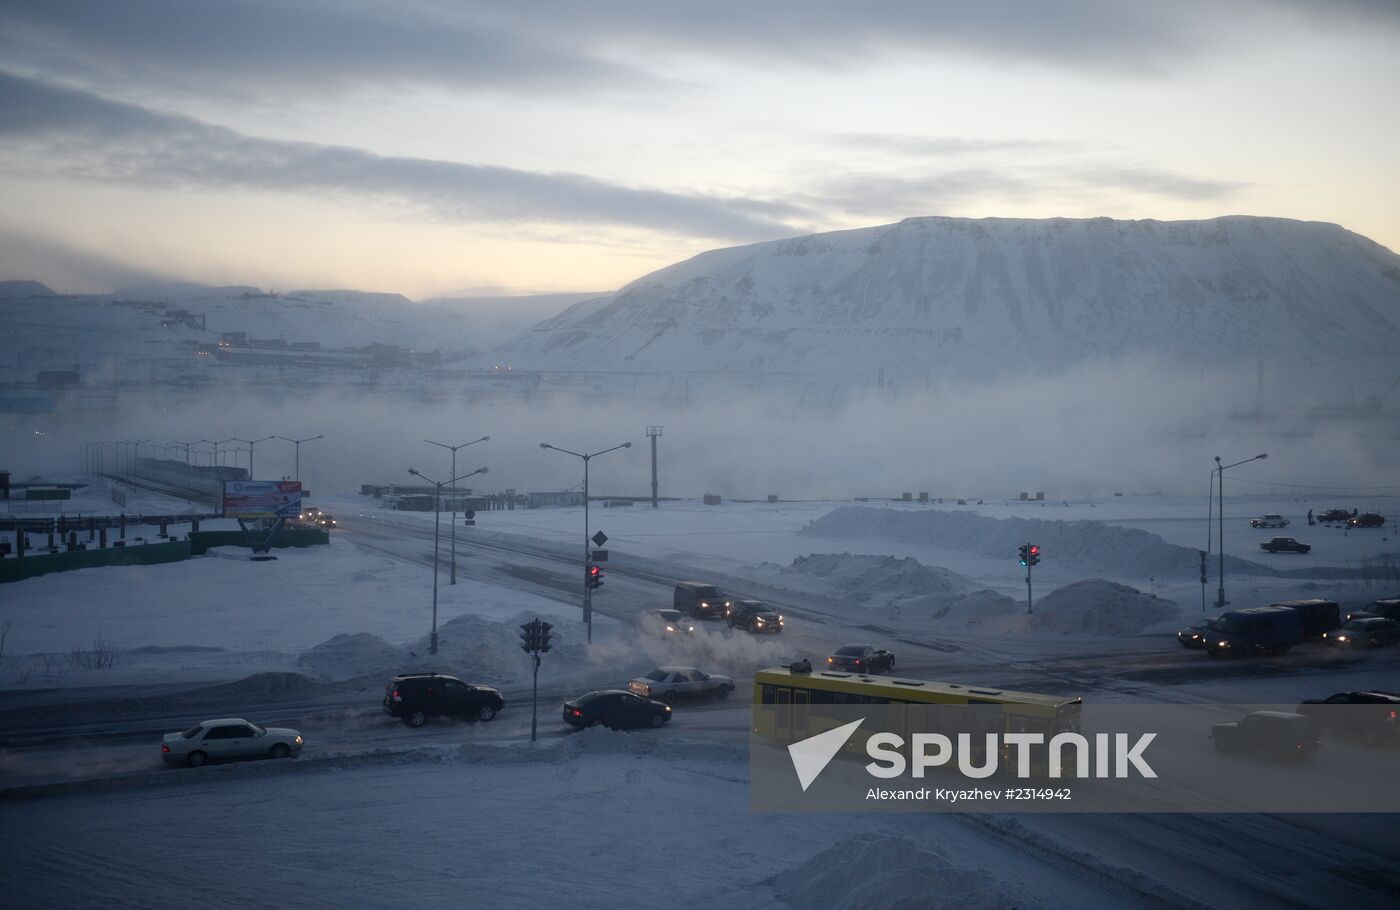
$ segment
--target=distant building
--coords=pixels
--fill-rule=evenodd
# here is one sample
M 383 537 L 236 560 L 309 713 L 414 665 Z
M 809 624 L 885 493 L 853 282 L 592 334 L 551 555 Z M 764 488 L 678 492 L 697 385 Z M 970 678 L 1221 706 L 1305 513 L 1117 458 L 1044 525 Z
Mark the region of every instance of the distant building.
M 581 491 L 559 491 L 555 492 L 531 492 L 527 494 L 527 508 L 554 507 L 570 507 L 583 505 L 583 495 Z

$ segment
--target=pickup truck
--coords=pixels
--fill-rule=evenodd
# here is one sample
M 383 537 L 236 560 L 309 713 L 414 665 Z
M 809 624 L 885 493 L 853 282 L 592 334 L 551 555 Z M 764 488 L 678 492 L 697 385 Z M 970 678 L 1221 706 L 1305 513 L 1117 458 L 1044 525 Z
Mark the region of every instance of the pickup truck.
M 1291 552 L 1305 554 L 1310 552 L 1311 546 L 1307 544 L 1301 543 L 1290 537 L 1276 537 L 1260 544 L 1261 549 L 1270 553 Z
M 1317 515 L 1316 522 L 1323 524 L 1346 523 L 1352 517 L 1352 513 L 1344 509 L 1331 509 Z
M 1273 711 L 1259 711 L 1248 714 L 1238 722 L 1212 725 L 1210 736 L 1218 752 L 1249 754 L 1281 760 L 1301 760 L 1310 752 L 1321 747 L 1318 725 L 1310 718 L 1302 714 Z

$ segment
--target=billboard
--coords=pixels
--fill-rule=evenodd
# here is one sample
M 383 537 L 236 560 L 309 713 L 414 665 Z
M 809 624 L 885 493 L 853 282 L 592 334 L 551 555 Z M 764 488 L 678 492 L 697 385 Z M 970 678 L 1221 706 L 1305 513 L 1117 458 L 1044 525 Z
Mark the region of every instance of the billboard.
M 300 517 L 301 509 L 302 490 L 300 481 L 226 481 L 224 485 L 223 502 L 223 513 L 225 517 L 246 519 L 266 519 L 271 518 L 294 519 Z

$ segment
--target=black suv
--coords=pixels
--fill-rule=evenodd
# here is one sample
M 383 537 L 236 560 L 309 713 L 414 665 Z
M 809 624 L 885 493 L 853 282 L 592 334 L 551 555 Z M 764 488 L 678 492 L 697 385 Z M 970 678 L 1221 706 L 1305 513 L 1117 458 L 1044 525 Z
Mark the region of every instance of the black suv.
M 783 630 L 784 620 L 781 614 L 761 601 L 749 600 L 740 600 L 733 603 L 726 613 L 726 623 L 731 628 L 743 628 L 755 634 L 769 632 L 777 633 Z
M 732 605 L 730 598 L 715 585 L 696 582 L 680 582 L 675 587 L 673 597 L 673 607 L 681 613 L 698 619 L 715 618 L 723 618 Z
M 1359 736 L 1366 745 L 1374 746 L 1400 738 L 1400 696 L 1392 692 L 1340 692 L 1324 699 L 1307 699 L 1298 706 L 1297 712 L 1311 718 L 1318 726 L 1334 732 Z
M 1347 614 L 1346 619 L 1349 622 L 1355 619 L 1376 618 L 1383 618 L 1395 620 L 1400 623 L 1400 597 L 1391 597 L 1376 600 L 1362 610 L 1352 612 Z
M 382 706 L 389 715 L 403 719 L 409 726 L 420 727 L 432 716 L 458 717 L 486 721 L 492 720 L 505 704 L 499 689 L 468 684 L 454 677 L 434 673 L 396 676 L 386 687 Z

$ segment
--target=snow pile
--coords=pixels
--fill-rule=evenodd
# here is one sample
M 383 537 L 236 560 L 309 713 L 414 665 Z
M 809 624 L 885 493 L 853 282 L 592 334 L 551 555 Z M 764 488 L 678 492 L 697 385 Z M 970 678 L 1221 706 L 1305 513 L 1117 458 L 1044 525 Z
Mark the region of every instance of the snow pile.
M 233 682 L 203 687 L 193 693 L 194 698 L 184 699 L 199 704 L 206 704 L 213 701 L 241 699 L 271 701 L 303 697 L 317 691 L 317 684 L 301 673 L 285 672 L 260 672 Z
M 404 650 L 374 635 L 361 633 L 338 635 L 304 652 L 298 657 L 297 664 L 316 678 L 335 681 L 344 680 L 395 669 L 403 665 L 407 654 Z
M 871 907 L 914 910 L 1011 910 L 1020 905 L 989 871 L 957 868 L 939 853 L 924 849 L 905 838 L 877 834 L 853 837 L 817 854 L 805 863 L 770 879 L 778 897 L 791 906 L 805 910 L 864 910 Z
M 932 509 L 915 511 L 844 505 L 811 523 L 799 533 L 826 538 L 852 537 L 897 539 L 902 542 L 968 552 L 992 558 L 1005 558 L 1029 540 L 1041 546 L 1044 560 L 1054 560 L 1056 565 L 1097 574 L 1136 577 L 1177 578 L 1197 577 L 1200 564 L 1199 550 L 1168 543 L 1154 533 L 1087 520 L 1071 521 L 1015 518 L 996 519 L 969 511 Z M 1274 569 L 1249 561 L 1227 556 L 1227 571 L 1233 574 L 1276 575 Z
M 958 594 L 975 587 L 969 579 L 944 568 L 924 566 L 915 559 L 876 555 L 814 554 L 796 558 L 782 573 L 798 573 L 822 579 L 838 590 L 842 596 L 861 603 L 872 602 L 888 603 L 905 598 L 920 596 Z
M 934 613 L 934 617 L 949 623 L 978 624 L 991 619 L 996 619 L 1016 614 L 1023 609 L 1023 605 L 1009 596 L 987 589 L 981 589 L 953 599 L 944 599 L 938 603 Z M 906 612 L 915 606 L 914 602 L 903 605 Z
M 1088 579 L 1059 588 L 1037 602 L 1031 623 L 1034 628 L 1066 633 L 1100 634 L 1107 635 L 1132 634 L 1178 616 L 1179 609 L 1175 602 L 1144 593 L 1134 588 L 1101 579 Z

